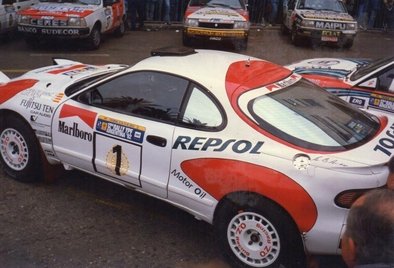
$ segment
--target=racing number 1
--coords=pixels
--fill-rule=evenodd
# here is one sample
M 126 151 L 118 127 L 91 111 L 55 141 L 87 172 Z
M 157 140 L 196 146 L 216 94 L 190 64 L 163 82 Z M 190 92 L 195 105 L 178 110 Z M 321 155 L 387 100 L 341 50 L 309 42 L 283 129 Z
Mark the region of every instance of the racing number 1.
M 115 167 L 115 171 L 116 175 L 120 176 L 121 175 L 120 172 L 122 152 L 122 147 L 119 145 L 117 145 L 113 147 L 112 152 L 117 155 L 114 156 L 116 156 Z

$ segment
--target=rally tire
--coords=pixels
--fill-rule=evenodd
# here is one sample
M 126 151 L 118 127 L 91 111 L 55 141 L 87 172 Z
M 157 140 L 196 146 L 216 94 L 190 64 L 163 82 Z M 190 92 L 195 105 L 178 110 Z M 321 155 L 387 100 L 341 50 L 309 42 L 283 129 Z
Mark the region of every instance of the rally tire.
M 88 44 L 89 48 L 93 50 L 98 49 L 101 43 L 101 36 L 100 27 L 97 25 L 95 25 L 91 31 L 91 32 L 88 38 Z
M 297 31 L 295 27 L 293 27 L 290 34 L 291 42 L 292 44 L 296 46 L 300 46 L 301 42 L 301 38 L 297 33 Z
M 215 216 L 214 227 L 218 242 L 225 256 L 234 267 L 254 267 L 275 268 L 283 266 L 287 268 L 292 268 L 305 267 L 305 256 L 301 236 L 288 214 L 280 207 L 271 201 L 263 197 L 253 193 L 247 193 L 243 192 L 233 194 L 227 197 L 219 205 Z
M 9 115 L 0 120 L 0 164 L 7 175 L 16 180 L 22 182 L 31 182 L 38 181 L 42 176 L 42 164 L 39 144 L 33 131 L 29 125 L 21 118 L 17 116 L 10 117 Z
M 193 46 L 192 45 L 192 39 L 185 34 L 183 34 L 182 37 L 183 45 L 187 47 Z

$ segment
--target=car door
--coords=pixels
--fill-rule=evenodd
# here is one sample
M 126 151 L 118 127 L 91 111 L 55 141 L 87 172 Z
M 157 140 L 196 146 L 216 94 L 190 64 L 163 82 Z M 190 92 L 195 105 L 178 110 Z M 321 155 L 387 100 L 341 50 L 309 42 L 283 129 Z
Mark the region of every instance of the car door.
M 394 113 L 394 70 L 393 64 L 361 80 L 355 87 L 364 90 L 369 91 L 369 99 L 367 99 L 361 104 L 367 109 L 373 111 L 377 110 L 386 112 L 390 113 Z M 361 98 L 356 96 L 349 100 L 351 103 Z
M 168 74 L 157 72 L 142 71 L 121 75 L 88 89 L 62 104 L 55 114 L 53 126 L 53 134 L 54 151 L 61 160 L 70 165 L 87 171 L 109 180 L 131 187 L 140 189 L 156 196 L 167 197 L 167 188 L 171 156 L 171 147 L 175 125 L 183 97 L 187 89 L 188 81 Z

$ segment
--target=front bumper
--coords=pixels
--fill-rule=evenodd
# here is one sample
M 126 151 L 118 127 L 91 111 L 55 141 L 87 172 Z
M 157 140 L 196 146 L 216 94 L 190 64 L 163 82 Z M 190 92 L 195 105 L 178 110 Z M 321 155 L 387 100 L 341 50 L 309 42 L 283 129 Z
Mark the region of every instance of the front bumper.
M 310 38 L 314 40 L 318 40 L 324 42 L 341 42 L 349 40 L 353 40 L 355 37 L 357 32 L 353 30 L 346 30 L 342 31 L 336 30 L 324 30 L 309 28 L 298 28 L 297 31 L 297 35 L 305 37 Z
M 87 27 L 80 28 L 74 27 L 43 27 L 27 25 L 18 25 L 18 31 L 24 33 L 24 34 L 35 35 L 51 37 L 72 38 L 83 38 L 88 36 L 90 31 L 91 30 Z
M 190 27 L 185 27 L 183 31 L 184 35 L 190 38 L 199 39 L 222 40 L 228 39 L 229 40 L 244 40 L 248 38 L 249 32 L 248 30 L 242 29 L 212 29 L 208 28 Z

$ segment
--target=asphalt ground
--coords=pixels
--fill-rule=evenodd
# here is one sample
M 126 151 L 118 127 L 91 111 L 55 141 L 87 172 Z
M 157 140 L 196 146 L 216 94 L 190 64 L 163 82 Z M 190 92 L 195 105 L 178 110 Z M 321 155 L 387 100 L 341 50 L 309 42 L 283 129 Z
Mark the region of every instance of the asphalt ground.
M 0 267 L 152 267 L 197 268 L 226 268 L 231 266 L 221 257 L 220 249 L 215 243 L 215 233 L 209 224 L 196 220 L 190 215 L 161 201 L 76 171 L 62 173 L 54 183 L 23 184 L 12 180 L 0 172 Z M 81 42 L 51 42 L 35 48 L 28 47 L 19 35 L 0 42 L 0 70 L 13 78 L 29 70 L 52 64 L 52 57 L 68 58 L 90 64 L 123 63 L 131 65 L 144 58 L 148 57 L 151 50 L 160 47 L 182 45 L 181 27 L 157 25 L 147 25 L 145 31 L 127 32 L 123 38 L 106 37 L 100 49 L 93 51 L 87 50 Z M 394 35 L 377 32 L 363 32 L 358 35 L 353 47 L 349 50 L 328 46 L 312 48 L 307 44 L 298 48 L 290 44 L 289 37 L 281 34 L 278 27 L 266 28 L 254 27 L 251 31 L 248 48 L 240 53 L 266 59 L 282 65 L 306 58 L 323 57 L 347 57 L 378 58 L 394 54 Z M 340 256 L 317 256 L 317 262 L 320 268 L 345 268 Z M 199 44 L 200 48 L 234 50 L 231 46 L 219 44 Z

